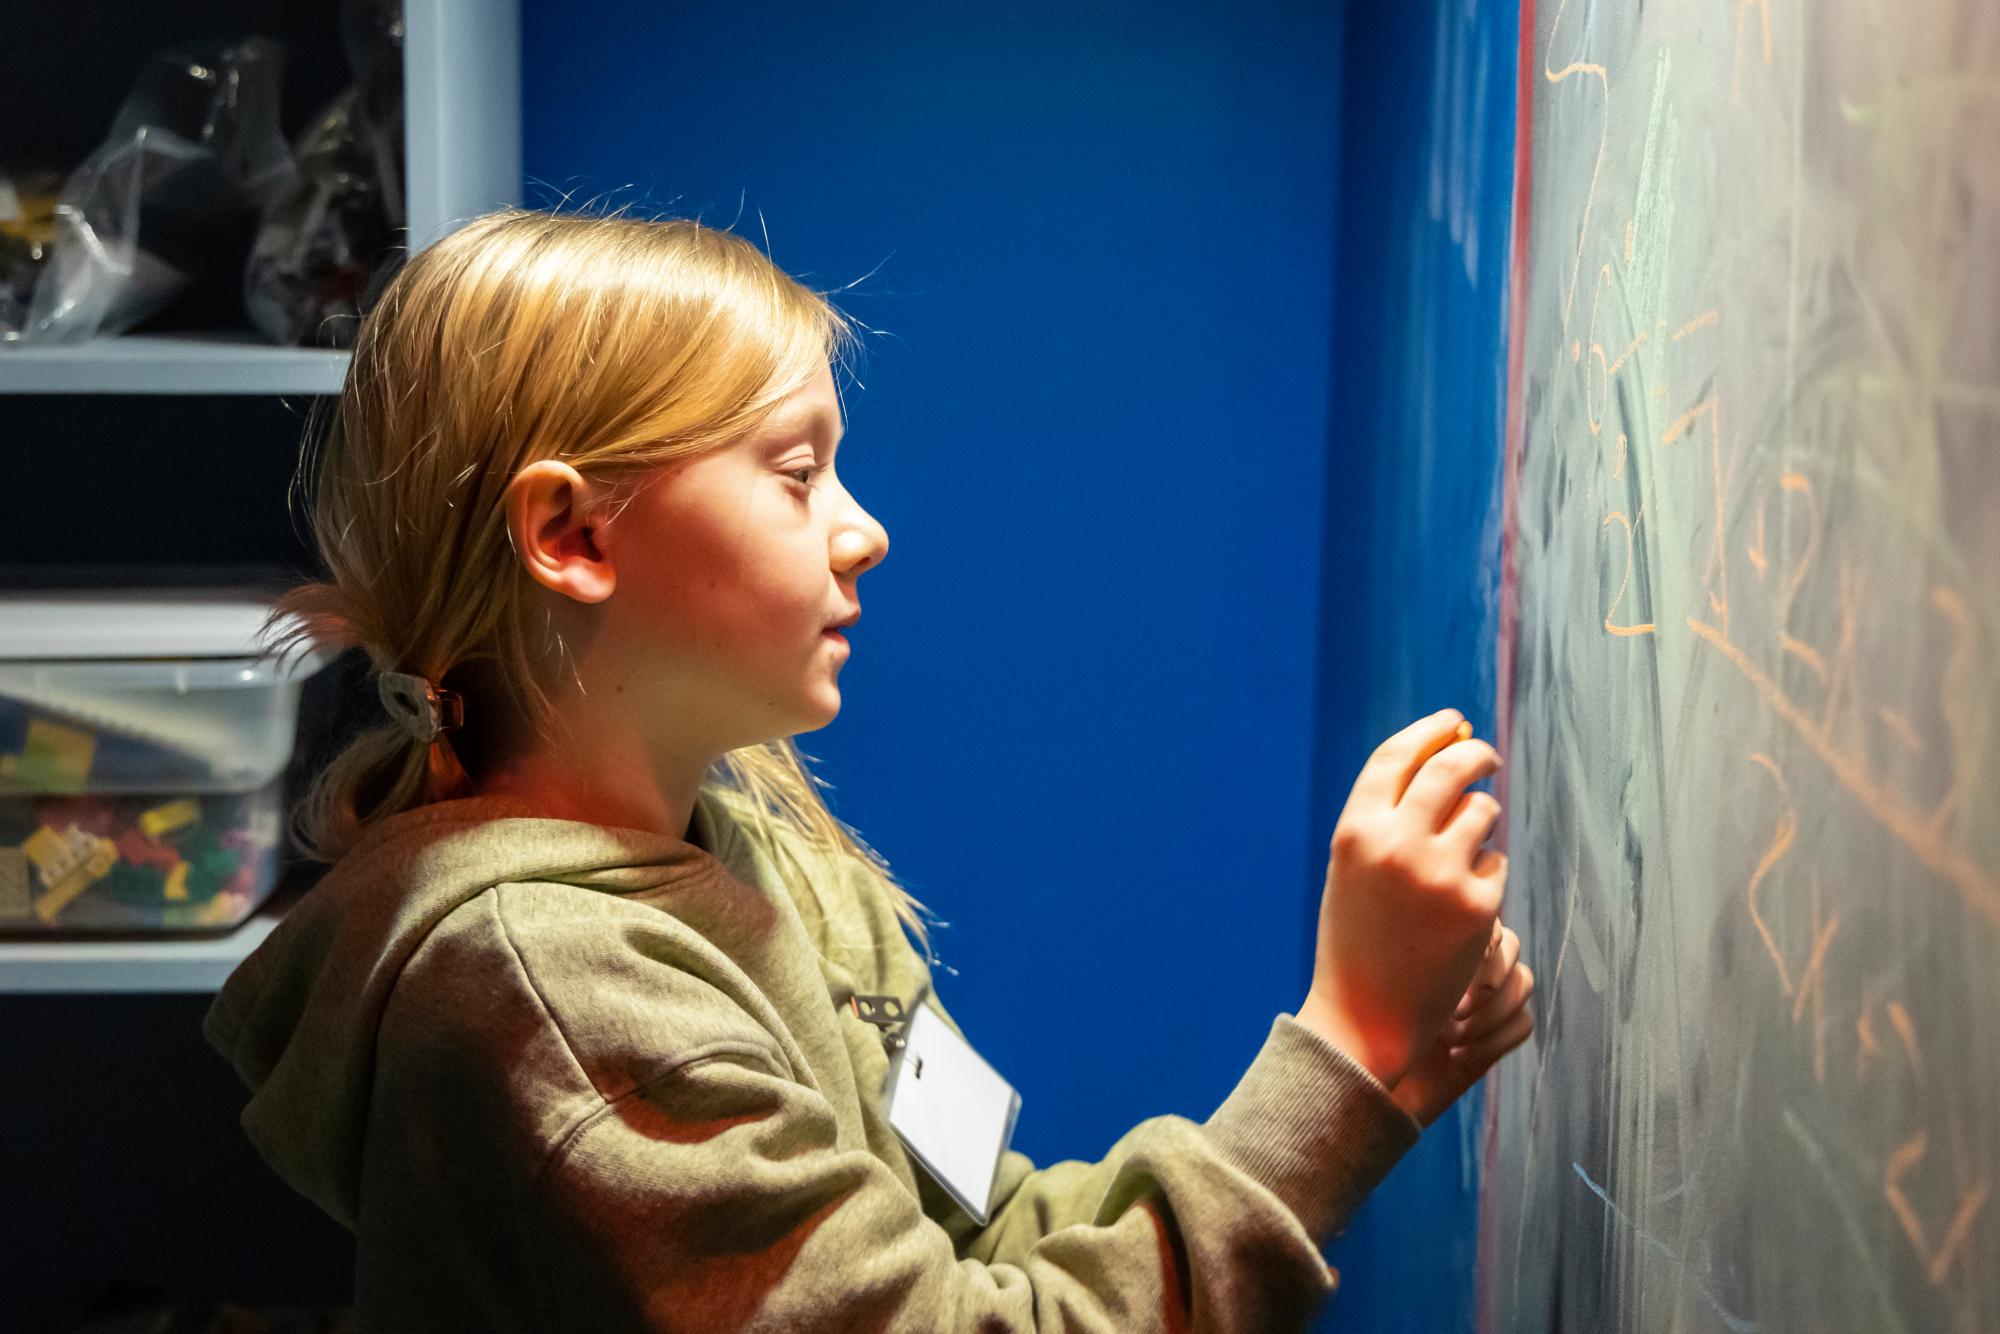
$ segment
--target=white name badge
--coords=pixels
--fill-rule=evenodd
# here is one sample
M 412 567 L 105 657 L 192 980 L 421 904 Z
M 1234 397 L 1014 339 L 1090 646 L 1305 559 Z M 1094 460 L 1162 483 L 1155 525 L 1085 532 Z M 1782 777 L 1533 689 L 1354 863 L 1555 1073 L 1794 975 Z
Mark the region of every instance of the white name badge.
M 932 1009 L 918 1003 L 903 1029 L 904 1046 L 893 1055 L 886 1085 L 889 1121 L 911 1156 L 983 1227 L 989 1220 L 990 1199 L 1000 1163 L 1010 1143 L 1021 1101 L 1018 1092 Z

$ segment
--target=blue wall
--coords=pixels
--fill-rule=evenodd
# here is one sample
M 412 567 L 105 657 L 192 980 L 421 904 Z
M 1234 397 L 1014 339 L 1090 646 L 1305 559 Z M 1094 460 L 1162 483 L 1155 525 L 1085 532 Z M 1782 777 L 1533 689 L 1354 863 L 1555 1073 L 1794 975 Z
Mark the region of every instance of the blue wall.
M 1307 890 L 1334 813 L 1310 811 L 1323 478 L 1326 464 L 1339 30 L 1335 17 L 1284 6 L 906 6 L 892 19 L 859 7 L 795 5 L 753 24 L 734 3 L 601 6 L 585 22 L 571 6 L 526 5 L 525 162 L 531 181 L 587 196 L 619 190 L 764 237 L 781 266 L 823 287 L 874 275 L 840 300 L 890 337 L 878 339 L 850 403 L 843 479 L 890 531 L 888 561 L 866 577 L 841 719 L 802 744 L 825 760 L 836 803 L 952 927 L 939 933 L 942 996 L 1025 1099 L 1017 1143 L 1037 1159 L 1098 1153 L 1139 1118 L 1166 1111 L 1206 1115 L 1239 1077 L 1277 1010 L 1296 1007 L 1308 982 Z
M 1482 736 L 1494 737 L 1507 281 L 1513 170 L 1517 14 L 1505 4 L 1441 0 L 1431 5 L 1357 5 L 1348 14 L 1342 126 L 1340 244 L 1333 396 L 1338 405 L 1334 455 L 1344 463 L 1326 495 L 1330 607 L 1320 651 L 1328 667 L 1317 790 L 1322 803 L 1337 801 L 1375 740 L 1412 718 L 1448 705 L 1463 708 Z M 1329 1257 L 1350 1278 L 1336 1305 L 1355 1330 L 1471 1330 L 1480 1108 L 1476 1093 L 1435 1124 L 1360 1212 Z
M 1344 70 L 1395 102 L 1426 96 L 1431 18 L 1262 0 L 1242 4 L 786 6 L 750 22 L 741 6 L 708 2 L 571 6 L 524 0 L 525 158 L 533 204 L 610 195 L 734 226 L 822 289 L 882 333 L 850 392 L 843 479 L 890 531 L 889 559 L 865 579 L 841 719 L 802 742 L 834 784 L 833 803 L 942 917 L 940 992 L 981 1049 L 1023 1092 L 1016 1144 L 1039 1161 L 1096 1156 L 1139 1119 L 1167 1112 L 1202 1118 L 1228 1093 L 1278 1013 L 1304 997 L 1327 840 L 1350 778 L 1375 740 L 1436 699 L 1487 715 L 1476 625 L 1417 654 L 1376 547 L 1379 507 L 1421 495 L 1366 461 L 1401 438 L 1413 338 L 1464 312 L 1419 304 L 1396 347 L 1384 343 L 1384 299 L 1407 300 L 1444 253 L 1407 197 L 1383 186 L 1411 141 L 1363 104 L 1367 142 L 1342 141 Z M 1329 1325 L 1421 1329 L 1391 1310 L 1354 1322 L 1385 1281 L 1416 1281 L 1452 1310 L 1469 1309 L 1470 1207 L 1447 1121 L 1342 1243 L 1346 1280 Z M 1480 391 L 1445 388 L 1429 444 L 1482 462 Z M 1433 592 L 1462 593 L 1467 536 L 1449 520 L 1474 499 L 1470 482 L 1419 559 Z M 1347 22 L 1374 38 L 1421 34 L 1409 87 L 1342 35 Z M 1451 366 L 1476 378 L 1494 345 L 1479 328 Z M 1465 298 L 1476 324 L 1491 297 L 1485 273 Z M 1452 1245 L 1398 1256 L 1442 1226 Z M 1419 531 L 1388 524 L 1399 557 Z

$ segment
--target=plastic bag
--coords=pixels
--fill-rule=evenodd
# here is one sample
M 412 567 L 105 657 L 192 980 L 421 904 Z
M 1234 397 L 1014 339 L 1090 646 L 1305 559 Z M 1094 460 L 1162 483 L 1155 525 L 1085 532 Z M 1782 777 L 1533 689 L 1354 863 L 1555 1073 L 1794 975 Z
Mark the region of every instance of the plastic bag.
M 279 99 L 284 53 L 282 43 L 250 36 L 234 43 L 171 47 L 150 57 L 123 104 L 104 143 L 66 180 L 55 215 L 55 236 L 19 341 L 26 343 L 73 343 L 124 332 L 167 306 L 202 275 L 239 257 L 251 213 L 292 173 L 291 158 L 279 128 Z
M 350 346 L 361 314 L 398 265 L 393 240 L 405 225 L 403 186 L 402 8 L 399 0 L 344 0 L 341 15 L 345 48 L 357 81 L 321 111 L 295 144 L 295 173 L 268 201 L 244 275 L 243 296 L 249 319 L 265 336 L 279 343 L 342 347 Z
M 404 194 L 404 81 L 403 58 L 404 27 L 403 0 L 342 0 L 343 42 L 360 100 L 360 123 L 383 193 L 385 214 L 394 229 L 406 226 Z

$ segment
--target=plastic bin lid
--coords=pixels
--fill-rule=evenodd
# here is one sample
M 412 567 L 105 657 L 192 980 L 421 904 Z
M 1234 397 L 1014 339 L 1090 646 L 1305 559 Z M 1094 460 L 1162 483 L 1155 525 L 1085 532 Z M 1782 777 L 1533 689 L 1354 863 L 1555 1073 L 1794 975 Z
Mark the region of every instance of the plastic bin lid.
M 258 633 L 271 607 L 270 593 L 251 589 L 220 589 L 23 591 L 0 594 L 0 660 L 256 658 L 264 655 L 267 643 Z M 279 631 L 298 622 L 287 617 Z

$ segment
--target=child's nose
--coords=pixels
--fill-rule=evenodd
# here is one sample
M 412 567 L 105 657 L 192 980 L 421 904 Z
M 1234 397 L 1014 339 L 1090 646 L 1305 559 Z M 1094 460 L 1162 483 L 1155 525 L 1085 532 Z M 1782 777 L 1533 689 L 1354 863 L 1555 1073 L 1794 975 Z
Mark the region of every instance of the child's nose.
M 886 555 L 889 545 L 888 536 L 883 526 L 849 494 L 846 511 L 834 534 L 832 545 L 836 562 L 842 568 L 857 572 L 877 566 Z
M 834 536 L 833 551 L 836 566 L 844 571 L 858 573 L 879 564 L 886 554 L 889 544 L 886 532 L 880 524 L 857 506 L 855 521 L 842 527 Z

